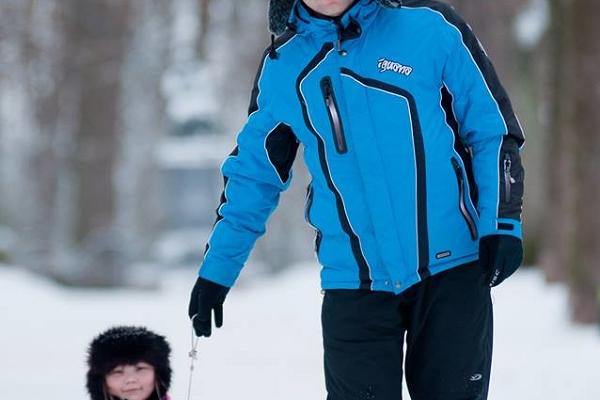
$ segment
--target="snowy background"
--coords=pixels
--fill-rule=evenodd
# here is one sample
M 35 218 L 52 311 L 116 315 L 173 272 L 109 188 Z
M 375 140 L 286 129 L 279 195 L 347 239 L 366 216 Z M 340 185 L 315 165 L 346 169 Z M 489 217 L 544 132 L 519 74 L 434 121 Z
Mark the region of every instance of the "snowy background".
M 189 368 L 187 354 L 191 345 L 191 330 L 186 315 L 189 290 L 193 284 L 195 274 L 182 270 L 166 273 L 164 287 L 158 292 L 119 290 L 110 291 L 66 290 L 14 267 L 0 267 L 0 314 L 2 318 L 0 349 L 0 383 L 2 398 L 31 400 L 41 398 L 84 399 L 85 350 L 89 342 L 100 331 L 113 324 L 142 324 L 166 336 L 172 345 L 173 399 L 186 399 Z M 198 346 L 199 356 L 193 378 L 192 399 L 238 400 L 243 399 L 279 400 L 325 399 L 320 328 L 320 295 L 317 265 L 305 264 L 275 276 L 244 281 L 230 293 L 224 307 L 224 326 L 210 337 L 201 339 Z M 569 324 L 566 290 L 557 285 L 549 286 L 537 270 L 525 269 L 493 291 L 495 314 L 495 348 L 490 400 L 522 399 L 533 400 L 600 400 L 600 334 L 596 328 Z

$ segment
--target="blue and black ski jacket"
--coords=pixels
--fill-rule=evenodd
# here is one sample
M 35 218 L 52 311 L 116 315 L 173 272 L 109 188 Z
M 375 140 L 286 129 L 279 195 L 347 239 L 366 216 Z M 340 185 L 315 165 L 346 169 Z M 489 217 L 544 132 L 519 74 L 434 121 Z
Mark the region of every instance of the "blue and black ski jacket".
M 247 122 L 239 134 L 236 147 L 222 165 L 225 186 L 199 276 L 232 287 L 258 237 L 264 233 L 266 221 L 292 178 L 291 169 L 299 144 L 304 146 L 305 162 L 311 174 L 305 210 L 306 220 L 316 231 L 315 250 L 322 268 L 321 279 L 323 289 L 343 288 L 380 290 L 399 293 L 429 276 L 478 258 L 478 238 L 496 233 L 521 237 L 521 215 L 524 175 L 519 153 L 524 141 L 522 130 L 488 57 L 468 25 L 450 7 L 442 3 L 425 0 L 406 1 L 400 8 L 388 8 L 373 0 L 356 0 L 344 14 L 335 18 L 323 17 L 296 0 L 288 21 L 288 30 L 266 51 L 256 76 Z

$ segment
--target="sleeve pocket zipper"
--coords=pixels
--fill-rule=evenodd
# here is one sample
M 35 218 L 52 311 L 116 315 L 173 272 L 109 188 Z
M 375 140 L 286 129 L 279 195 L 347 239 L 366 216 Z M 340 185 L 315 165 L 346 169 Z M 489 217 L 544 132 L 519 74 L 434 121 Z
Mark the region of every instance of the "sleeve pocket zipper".
M 509 154 L 507 152 L 504 157 L 503 165 L 504 179 L 504 190 L 505 188 L 504 199 L 505 203 L 509 203 L 511 199 L 511 187 L 516 181 L 511 174 L 511 170 L 512 162 Z
M 474 220 L 471 214 L 467 208 L 464 198 L 465 198 L 465 185 L 463 173 L 462 169 L 459 163 L 455 158 L 451 158 L 451 160 L 456 176 L 459 189 L 459 207 L 460 211 L 468 226 L 469 230 L 472 240 L 476 240 L 478 236 L 477 228 Z
M 337 152 L 341 154 L 348 152 L 347 146 L 339 110 L 336 102 L 330 77 L 324 77 L 321 81 L 321 87 L 327 110 L 334 135 L 334 140 Z

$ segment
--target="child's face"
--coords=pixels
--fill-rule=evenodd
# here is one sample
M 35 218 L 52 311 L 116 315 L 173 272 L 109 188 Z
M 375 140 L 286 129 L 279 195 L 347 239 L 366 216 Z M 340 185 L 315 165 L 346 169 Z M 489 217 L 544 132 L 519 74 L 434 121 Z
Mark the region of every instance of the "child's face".
M 147 363 L 143 362 L 139 362 L 134 365 L 118 365 L 106 375 L 106 384 L 109 394 L 127 400 L 145 400 L 149 398 L 155 387 L 155 374 L 154 367 Z

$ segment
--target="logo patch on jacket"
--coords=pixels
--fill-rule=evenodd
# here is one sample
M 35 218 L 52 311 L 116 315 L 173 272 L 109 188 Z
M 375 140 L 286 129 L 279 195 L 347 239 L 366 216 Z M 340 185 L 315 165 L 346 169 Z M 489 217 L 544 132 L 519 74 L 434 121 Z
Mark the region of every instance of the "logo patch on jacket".
M 451 256 L 451 251 L 444 251 L 436 254 L 436 259 L 441 259 L 446 258 L 450 256 Z
M 381 73 L 388 71 L 392 71 L 409 77 L 413 70 L 411 66 L 406 65 L 390 60 L 384 58 L 380 58 L 377 65 Z

